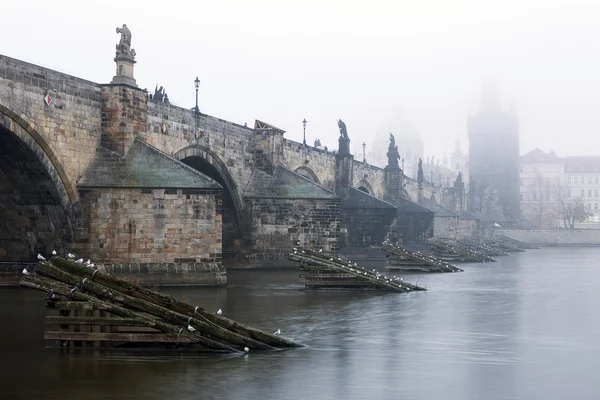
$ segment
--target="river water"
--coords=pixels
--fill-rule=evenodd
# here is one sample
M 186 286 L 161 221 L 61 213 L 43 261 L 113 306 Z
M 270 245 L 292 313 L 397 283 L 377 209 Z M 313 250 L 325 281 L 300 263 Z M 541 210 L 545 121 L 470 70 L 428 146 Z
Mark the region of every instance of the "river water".
M 426 286 L 430 291 L 410 294 L 312 291 L 302 290 L 298 283 L 298 271 L 229 271 L 229 287 L 218 289 L 168 289 L 170 293 L 213 311 L 221 308 L 225 316 L 271 331 L 281 329 L 282 335 L 305 344 L 305 348 L 273 352 L 254 352 L 241 356 L 113 353 L 106 355 L 62 352 L 55 348 L 46 348 L 43 338 L 44 294 L 28 289 L 0 289 L 0 399 L 438 399 L 600 399 L 600 248 L 583 248 L 546 248 L 500 257 L 498 263 L 464 264 L 465 273 L 405 275 L 405 279 Z

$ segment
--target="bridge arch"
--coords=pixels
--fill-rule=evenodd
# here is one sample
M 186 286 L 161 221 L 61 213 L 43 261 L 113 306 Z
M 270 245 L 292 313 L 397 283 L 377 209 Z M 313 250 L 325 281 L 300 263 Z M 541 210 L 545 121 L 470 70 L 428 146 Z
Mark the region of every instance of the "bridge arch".
M 365 178 L 363 178 L 357 183 L 356 188 L 366 193 L 374 196 L 374 190 L 372 186 L 369 181 Z
M 243 245 L 244 233 L 243 214 L 244 206 L 235 181 L 231 175 L 227 166 L 222 160 L 214 151 L 207 147 L 198 145 L 193 145 L 182 149 L 175 153 L 173 157 L 210 177 L 219 183 L 224 188 L 223 195 L 223 255 L 224 261 L 232 256 L 238 255 Z
M 321 183 L 318 177 L 314 171 L 310 168 L 306 166 L 300 166 L 294 170 L 294 172 L 320 185 L 321 185 Z
M 64 246 L 71 244 L 74 238 L 74 225 L 76 221 L 75 209 L 78 199 L 76 189 L 69 179 L 57 156 L 44 138 L 38 131 L 35 124 L 26 115 L 14 111 L 0 100 L 0 147 L 3 151 L 0 163 L 0 235 L 12 238 L 0 243 L 0 253 L 4 253 L 3 259 L 11 261 L 34 259 L 38 252 L 47 254 L 54 249 L 65 252 Z

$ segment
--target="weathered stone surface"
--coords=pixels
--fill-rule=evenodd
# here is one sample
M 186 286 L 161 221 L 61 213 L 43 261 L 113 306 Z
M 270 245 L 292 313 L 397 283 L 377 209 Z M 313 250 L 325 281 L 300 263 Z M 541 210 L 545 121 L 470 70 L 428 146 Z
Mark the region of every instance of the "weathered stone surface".
M 351 188 L 358 188 L 381 198 L 385 191 L 385 175 L 382 169 L 346 157 L 336 158 L 336 154 L 284 139 L 282 130 L 258 121 L 254 129 L 163 102 L 147 102 L 147 92 L 128 85 L 98 84 L 0 55 L 0 122 L 9 134 L 18 138 L 35 157 L 46 172 L 40 170 L 38 183 L 46 188 L 51 181 L 55 188 L 48 190 L 57 210 L 38 208 L 43 217 L 37 220 L 43 233 L 51 225 L 59 231 L 68 226 L 76 226 L 74 238 L 79 249 L 88 249 L 92 254 L 112 263 L 144 263 L 151 258 L 157 263 L 218 262 L 216 238 L 199 237 L 188 255 L 183 231 L 204 236 L 209 231 L 220 237 L 213 228 L 220 218 L 228 251 L 246 250 L 256 260 L 263 258 L 273 261 L 288 251 L 291 242 L 321 243 L 332 248 L 339 246 L 340 224 L 339 194 Z M 186 169 L 163 156 L 154 164 L 148 158 L 144 168 L 133 170 L 123 162 L 123 155 L 136 155 L 136 140 L 140 140 L 202 172 L 223 187 L 222 197 L 209 191 L 189 192 L 179 190 L 177 173 Z M 55 246 L 59 237 L 65 242 L 66 234 L 22 250 L 18 257 Z M 412 199 L 417 199 L 417 186 L 415 180 L 403 179 L 402 195 Z M 426 197 L 439 196 L 440 190 L 425 184 L 421 194 Z M 38 243 L 39 239 L 23 241 L 24 232 L 19 232 L 21 243 Z M 37 205 L 32 205 L 24 214 L 35 215 Z M 289 215 L 304 216 L 304 221 L 290 220 Z M 189 213 L 197 204 L 206 208 L 206 212 L 199 210 Z M 155 226 L 160 219 L 175 226 Z M 142 226 L 146 233 L 154 229 L 148 237 L 139 236 Z M 43 100 L 47 93 L 53 98 L 48 106 Z M 14 203 L 20 201 L 16 196 L 5 200 Z M 266 185 L 259 191 L 257 179 Z M 368 213 L 360 218 L 371 218 L 376 214 Z M 6 246 L 0 244 L 0 251 L 8 251 Z M 312 185 L 298 174 L 316 183 Z M 201 228 L 200 218 L 207 218 Z M 181 261 L 194 256 L 194 261 Z M 23 231 L 31 230 L 32 224 Z

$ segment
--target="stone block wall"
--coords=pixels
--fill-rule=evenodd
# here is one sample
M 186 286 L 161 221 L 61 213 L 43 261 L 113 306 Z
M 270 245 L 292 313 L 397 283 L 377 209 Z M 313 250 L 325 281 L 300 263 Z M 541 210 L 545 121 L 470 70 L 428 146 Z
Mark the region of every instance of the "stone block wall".
M 435 215 L 434 218 L 434 229 L 433 233 L 435 238 L 454 239 L 458 239 L 462 237 L 469 237 L 474 236 L 477 232 L 477 221 L 473 220 L 464 220 L 457 217 L 443 217 Z
M 101 88 L 98 84 L 46 68 L 0 55 L 0 115 L 4 114 L 22 126 L 24 135 L 32 137 L 48 157 L 55 156 L 65 175 L 63 179 L 71 196 L 71 202 L 75 202 L 77 193 L 75 185 L 78 178 L 82 175 L 93 156 L 100 142 L 101 128 L 100 118 L 101 110 Z M 52 102 L 48 105 L 43 101 L 47 92 L 53 98 Z
M 397 210 L 394 208 L 344 208 L 341 215 L 340 230 L 340 248 L 344 249 L 349 248 L 367 248 L 371 246 L 377 246 L 390 237 L 396 235 L 396 216 Z
M 374 190 L 370 194 L 381 199 L 384 197 L 385 187 L 384 171 L 380 168 L 354 160 L 354 177 L 352 186 L 356 188 L 359 187 L 361 182 L 366 182 Z
M 102 87 L 102 125 L 101 146 L 117 153 L 123 157 L 131 146 L 135 138 L 147 130 L 147 117 L 146 110 L 147 94 L 142 90 L 137 89 L 124 85 L 108 85 Z
M 299 241 L 301 245 L 312 246 L 319 246 L 336 251 L 339 247 L 338 242 L 340 226 L 340 216 L 339 199 L 294 199 L 272 198 L 253 198 L 244 200 L 250 226 L 248 228 L 250 239 L 247 247 L 252 250 L 246 255 L 252 267 L 275 267 L 294 266 L 287 259 L 294 245 Z
M 600 229 L 535 229 L 529 230 L 503 229 L 501 230 L 495 230 L 495 234 L 500 234 L 529 244 L 543 246 L 577 246 L 600 245 Z
M 310 146 L 305 146 L 301 143 L 295 142 L 290 140 L 284 139 L 282 164 L 294 172 L 301 167 L 310 169 L 318 178 L 317 183 L 332 191 L 335 191 L 335 176 L 336 160 L 335 156 L 330 149 L 327 151 Z
M 254 130 L 250 128 L 204 114 L 200 114 L 197 118 L 194 111 L 167 104 L 147 101 L 147 130 L 140 136 L 153 146 L 179 159 L 178 153 L 187 148 L 193 146 L 210 149 L 211 154 L 221 162 L 227 169 L 236 185 L 233 189 L 237 191 L 237 195 L 240 199 L 245 185 L 250 179 L 254 165 L 252 150 L 254 146 Z
M 81 219 L 86 231 L 80 232 L 77 246 L 82 256 L 101 262 L 109 260 L 111 264 L 155 264 L 168 263 L 183 264 L 206 263 L 219 263 L 221 258 L 221 199 L 218 191 L 165 190 L 161 189 L 148 190 L 136 189 L 110 189 L 82 190 L 80 194 L 81 200 Z

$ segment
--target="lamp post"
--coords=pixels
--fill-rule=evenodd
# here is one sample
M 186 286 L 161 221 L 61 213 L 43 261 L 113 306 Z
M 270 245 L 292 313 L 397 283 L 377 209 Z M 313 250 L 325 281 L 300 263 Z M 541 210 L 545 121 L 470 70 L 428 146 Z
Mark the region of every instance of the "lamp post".
M 363 163 L 366 163 L 366 144 L 364 141 L 362 145 L 363 151 Z
M 303 119 L 302 124 L 303 122 L 303 145 L 306 146 L 306 126 L 307 122 L 306 119 Z
M 198 92 L 200 81 L 198 78 L 197 76 L 194 82 L 196 94 L 196 98 L 195 113 L 197 114 L 199 113 L 198 100 Z
M 404 170 L 404 160 L 405 162 L 404 158 L 401 159 L 402 171 Z

